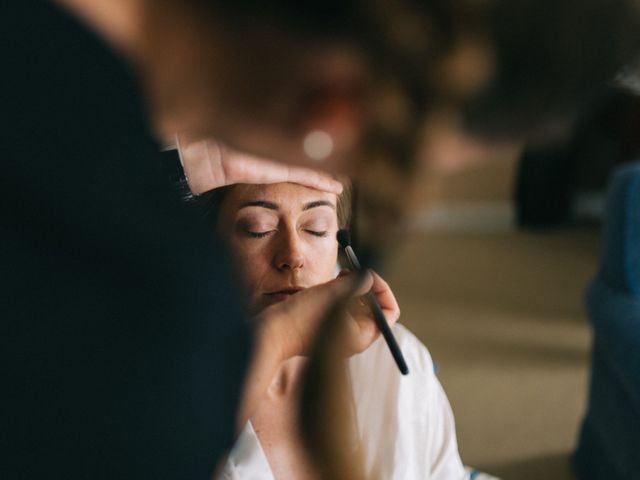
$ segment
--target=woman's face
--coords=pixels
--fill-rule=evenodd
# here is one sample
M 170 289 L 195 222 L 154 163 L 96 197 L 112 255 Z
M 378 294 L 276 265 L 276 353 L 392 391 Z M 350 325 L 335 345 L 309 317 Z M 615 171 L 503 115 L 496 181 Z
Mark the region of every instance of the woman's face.
M 252 311 L 257 312 L 274 303 L 285 300 L 302 289 L 334 279 L 338 248 L 336 237 L 338 226 L 336 208 L 337 196 L 291 183 L 281 183 L 269 185 L 236 185 L 223 198 L 218 221 L 218 229 L 227 239 L 239 262 L 249 290 Z

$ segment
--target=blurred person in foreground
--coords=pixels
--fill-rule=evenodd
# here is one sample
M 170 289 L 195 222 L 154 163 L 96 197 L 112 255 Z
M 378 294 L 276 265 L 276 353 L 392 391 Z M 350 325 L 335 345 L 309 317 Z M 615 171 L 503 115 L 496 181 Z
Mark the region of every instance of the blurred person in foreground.
M 212 247 L 204 225 L 180 206 L 161 170 L 155 137 L 181 132 L 185 154 L 209 134 L 249 152 L 289 161 L 322 162 L 327 168 L 356 172 L 371 216 L 368 233 L 379 232 L 401 213 L 403 193 L 417 159 L 429 158 L 432 144 L 447 136 L 442 126 L 468 126 L 490 137 L 540 133 L 561 125 L 580 103 L 589 100 L 638 47 L 635 2 L 620 0 L 477 2 L 362 2 L 231 2 L 168 0 L 35 0 L 31 2 L 4 2 L 0 9 L 0 52 L 7 70 L 0 80 L 3 143 L 0 209 L 3 215 L 1 256 L 2 362 L 6 371 L 2 411 L 3 475 L 9 478 L 207 477 L 269 384 L 248 339 L 254 335 L 246 324 L 222 244 Z M 186 154 L 185 168 L 196 193 L 232 182 L 256 183 L 256 177 L 311 182 L 328 191 L 339 188 L 329 179 L 271 163 L 256 170 L 239 161 L 231 164 Z M 353 287 L 341 278 L 300 294 L 276 314 L 288 319 L 316 315 Z

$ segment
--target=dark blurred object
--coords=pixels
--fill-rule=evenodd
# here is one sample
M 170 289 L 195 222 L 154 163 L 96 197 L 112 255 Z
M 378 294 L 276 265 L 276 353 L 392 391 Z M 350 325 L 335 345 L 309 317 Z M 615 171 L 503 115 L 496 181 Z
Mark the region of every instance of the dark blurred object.
M 348 338 L 344 319 L 349 297 L 345 297 L 335 304 L 327 313 L 311 349 L 309 362 L 306 367 L 300 402 L 300 426 L 302 441 L 309 454 L 309 458 L 316 468 L 319 480 L 343 479 L 354 480 L 367 480 L 364 470 L 364 458 L 365 453 L 358 435 L 352 389 L 347 366 L 344 360 L 346 353 L 345 339 Z M 378 480 L 375 476 L 371 480 Z
M 172 184 L 178 184 L 182 185 L 186 183 L 185 173 L 180 160 L 179 152 L 176 148 L 172 148 L 161 151 L 159 155 L 166 170 Z
M 489 137 L 502 136 L 523 136 L 530 139 L 544 139 L 567 130 L 573 120 L 600 99 L 609 83 L 625 64 L 638 58 L 640 43 L 640 35 L 637 3 L 626 0 L 567 0 L 551 2 L 547 1 L 512 0 L 505 2 L 490 2 L 487 30 L 496 50 L 496 70 L 488 88 L 465 105 L 467 126 L 472 132 Z
M 640 478 L 640 163 L 634 163 L 618 169 L 610 185 L 601 250 L 600 269 L 586 292 L 586 301 L 589 317 L 594 330 L 591 377 L 588 410 L 583 423 L 578 448 L 573 459 L 578 480 L 623 480 Z
M 210 478 L 218 460 L 234 441 L 236 410 L 250 346 L 250 336 L 223 246 L 171 189 L 148 124 L 137 85 L 126 63 L 74 18 L 49 1 L 3 2 L 0 8 L 0 55 L 6 67 L 0 79 L 0 158 L 3 164 L 0 179 L 0 358 L 2 385 L 0 400 L 0 476 L 3 480 L 34 479 Z
M 640 153 L 640 97 L 626 90 L 614 89 L 593 107 L 592 111 L 578 122 L 575 129 L 566 142 L 543 146 L 531 146 L 526 148 L 520 159 L 515 188 L 516 217 L 518 226 L 525 228 L 551 228 L 579 220 L 583 210 L 589 206 L 581 208 L 580 202 L 584 199 L 597 202 L 597 197 L 603 194 L 611 171 L 620 164 L 634 160 Z M 586 215 L 597 216 L 598 205 L 592 205 Z
M 553 146 L 545 148 L 527 148 L 519 160 L 515 191 L 516 221 L 518 226 L 524 228 L 549 228 L 564 224 L 569 218 L 571 191 L 571 163 L 563 147 Z
M 192 204 L 197 207 L 199 205 L 191 191 L 180 160 L 180 156 L 177 149 L 168 149 L 160 152 L 159 156 L 165 169 L 171 184 L 181 199 L 188 203 Z

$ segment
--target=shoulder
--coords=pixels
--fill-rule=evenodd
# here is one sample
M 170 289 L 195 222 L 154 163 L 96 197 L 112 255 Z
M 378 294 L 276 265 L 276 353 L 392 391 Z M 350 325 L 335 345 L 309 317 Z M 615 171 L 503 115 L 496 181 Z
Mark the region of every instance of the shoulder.
M 404 354 L 406 359 L 413 367 L 417 371 L 424 371 L 433 372 L 433 361 L 430 353 L 426 346 L 404 325 L 397 323 L 392 330 Z
M 412 404 L 416 402 L 424 403 L 426 399 L 436 398 L 441 388 L 435 373 L 433 360 L 427 348 L 412 332 L 402 325 L 396 323 L 392 330 L 409 368 L 409 375 L 403 376 L 399 371 L 383 338 L 379 338 L 366 350 L 350 359 L 350 372 L 355 395 L 364 398 L 372 394 L 379 397 L 381 388 L 384 392 L 385 402 L 394 411 L 398 403 Z
M 405 376 L 400 374 L 383 339 L 379 339 L 367 350 L 351 360 L 350 370 L 353 389 L 355 409 L 361 436 L 364 440 L 368 469 L 379 473 L 381 478 L 465 478 L 457 451 L 453 419 L 447 399 L 435 373 L 432 358 L 427 348 L 412 332 L 402 325 L 396 324 L 392 330 L 409 367 L 409 374 Z

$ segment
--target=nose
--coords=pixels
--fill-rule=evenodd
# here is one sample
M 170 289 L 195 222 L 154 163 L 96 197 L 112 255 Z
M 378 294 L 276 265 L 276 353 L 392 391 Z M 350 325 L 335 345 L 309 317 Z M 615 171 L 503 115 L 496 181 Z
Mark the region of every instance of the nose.
M 290 231 L 288 232 L 283 232 L 282 239 L 278 244 L 276 253 L 274 257 L 275 266 L 280 270 L 296 270 L 301 269 L 304 265 L 304 257 L 303 255 L 301 241 L 296 231 Z

